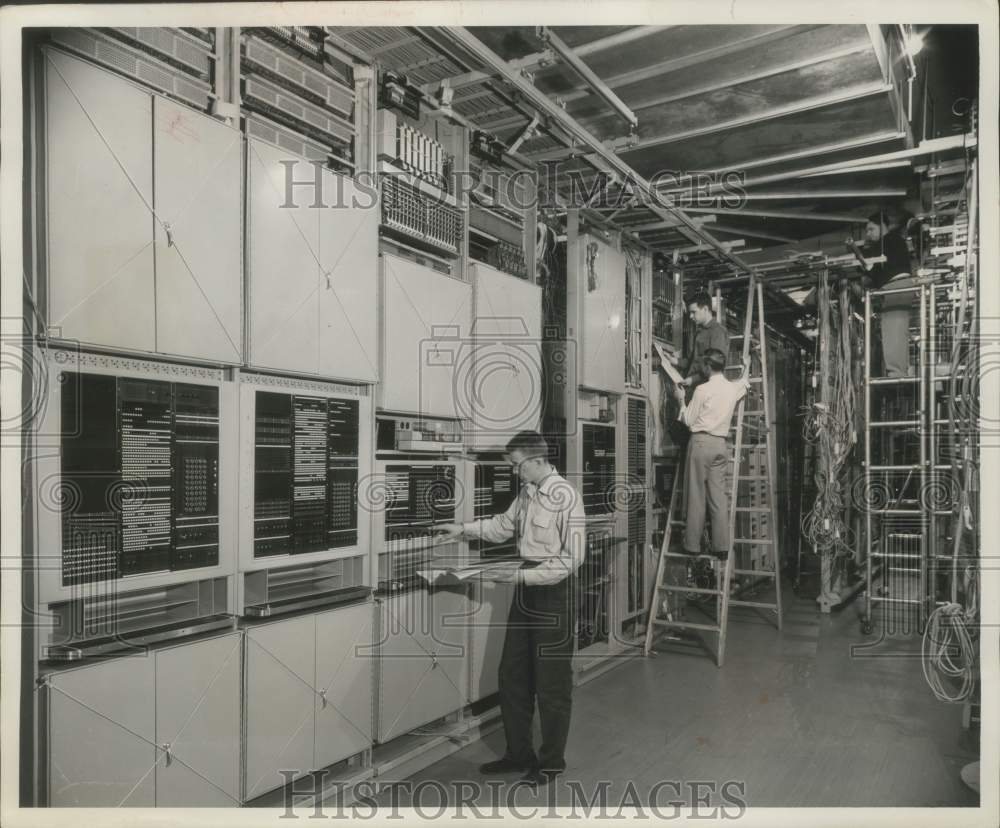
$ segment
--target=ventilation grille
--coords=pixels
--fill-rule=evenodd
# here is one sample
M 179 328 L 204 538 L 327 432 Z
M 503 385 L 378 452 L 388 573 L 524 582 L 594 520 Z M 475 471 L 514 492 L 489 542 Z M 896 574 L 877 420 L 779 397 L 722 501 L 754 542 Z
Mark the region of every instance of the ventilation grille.
M 203 111 L 207 110 L 210 99 L 210 84 L 192 74 L 183 73 L 178 67 L 159 60 L 118 40 L 113 40 L 94 29 L 52 29 L 52 42 L 117 72 L 147 87 L 154 89 Z
M 345 118 L 350 119 L 354 110 L 354 95 L 353 90 L 305 63 L 283 52 L 278 48 L 259 38 L 247 37 L 244 43 L 243 61 L 244 69 L 270 79 L 279 85 L 288 86 L 303 98 L 319 106 L 333 110 Z
M 633 489 L 628 500 L 629 505 L 628 536 L 629 544 L 644 544 L 646 531 L 646 501 L 648 485 L 646 461 L 647 427 L 646 401 L 630 397 L 627 402 L 628 438 L 628 467 L 629 485 Z
M 118 27 L 98 30 L 103 34 L 113 39 L 122 41 L 142 52 L 178 69 L 194 76 L 205 82 L 210 81 L 212 64 L 212 43 L 195 37 L 180 29 L 156 28 L 136 28 Z
M 330 148 L 333 154 L 349 161 L 353 160 L 353 144 L 354 130 L 353 125 L 307 101 L 293 93 L 259 77 L 251 76 L 246 79 L 243 92 L 244 107 L 310 138 L 315 142 Z
M 381 177 L 381 201 L 382 223 L 384 228 L 456 256 L 460 248 L 464 226 L 461 212 L 428 196 L 390 175 Z

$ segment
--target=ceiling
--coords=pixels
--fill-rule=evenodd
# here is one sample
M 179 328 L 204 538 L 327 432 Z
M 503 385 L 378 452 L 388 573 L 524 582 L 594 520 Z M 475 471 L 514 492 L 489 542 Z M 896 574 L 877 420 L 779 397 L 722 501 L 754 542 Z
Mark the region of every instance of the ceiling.
M 558 162 L 562 171 L 575 170 L 586 187 L 606 164 L 562 127 L 562 118 L 542 111 L 498 66 L 516 73 L 644 179 L 658 181 L 700 233 L 658 210 L 626 209 L 621 199 L 589 211 L 594 217 L 638 234 L 640 241 L 665 252 L 684 251 L 693 272 L 718 270 L 720 245 L 743 257 L 829 234 L 847 232 L 882 204 L 920 205 L 914 164 L 928 164 L 928 156 L 879 158 L 936 137 L 925 118 L 925 90 L 941 95 L 941 69 L 960 50 L 975 50 L 975 27 L 942 37 L 943 46 L 914 61 L 905 54 L 900 26 L 830 25 L 697 25 L 473 28 L 467 31 L 496 58 L 486 61 L 482 48 L 470 48 L 443 28 L 328 28 L 334 40 L 368 55 L 381 66 L 399 71 L 432 95 L 443 81 L 454 89 L 453 110 L 477 128 L 493 133 L 531 163 Z M 703 174 L 695 201 L 690 180 L 677 179 L 679 174 Z M 937 62 L 934 88 L 925 83 L 932 60 Z M 541 124 L 534 134 L 521 135 L 535 116 Z M 951 157 L 944 150 L 930 159 L 934 163 Z M 563 199 L 572 195 L 565 182 L 558 189 Z

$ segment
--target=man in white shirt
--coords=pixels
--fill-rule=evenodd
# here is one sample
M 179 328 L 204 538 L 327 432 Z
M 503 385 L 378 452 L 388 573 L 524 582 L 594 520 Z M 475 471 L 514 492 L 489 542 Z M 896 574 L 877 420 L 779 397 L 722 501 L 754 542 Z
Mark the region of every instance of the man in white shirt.
M 523 483 L 518 496 L 504 514 L 464 524 L 442 524 L 436 528 L 450 539 L 469 538 L 500 544 L 516 536 L 519 554 L 524 560 L 522 568 L 493 579 L 516 583 L 499 670 L 499 698 L 507 745 L 504 756 L 479 768 L 485 775 L 523 771 L 525 783 L 544 786 L 565 769 L 564 753 L 570 724 L 575 617 L 574 607 L 575 573 L 584 559 L 586 539 L 585 513 L 579 493 L 549 464 L 547 443 L 538 432 L 526 431 L 515 435 L 507 445 L 508 459 Z M 532 727 L 536 695 L 543 741 L 537 757 L 533 748 Z
M 711 529 L 712 551 L 722 559 L 728 554 L 730 546 L 730 531 L 725 477 L 729 458 L 727 439 L 735 409 L 749 388 L 748 374 L 749 366 L 745 362 L 741 378 L 731 382 L 724 377 L 725 355 L 717 349 L 707 349 L 703 357 L 707 381 L 696 387 L 690 403 L 685 405 L 685 389 L 678 387 L 673 391 L 680 404 L 679 419 L 692 431 L 687 452 L 685 485 L 687 506 L 683 546 L 686 553 L 699 554 L 707 507 Z

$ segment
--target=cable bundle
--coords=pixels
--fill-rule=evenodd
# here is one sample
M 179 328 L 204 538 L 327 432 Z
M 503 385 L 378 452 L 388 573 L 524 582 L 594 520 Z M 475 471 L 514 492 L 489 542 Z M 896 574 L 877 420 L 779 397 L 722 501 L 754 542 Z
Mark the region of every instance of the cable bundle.
M 839 556 L 852 554 L 848 528 L 845 518 L 846 509 L 844 476 L 846 463 L 856 443 L 855 415 L 857 394 L 855 388 L 850 303 L 846 285 L 840 289 L 838 324 L 834 325 L 830 312 L 825 273 L 819 288 L 820 321 L 821 329 L 817 344 L 825 337 L 831 344 L 827 362 L 820 364 L 820 371 L 826 367 L 830 385 L 825 386 L 827 401 L 818 402 L 806 409 L 803 430 L 804 439 L 815 446 L 817 457 L 814 474 L 816 496 L 812 509 L 802 518 L 802 532 L 817 553 Z
M 970 629 L 975 622 L 975 609 L 967 613 L 959 603 L 948 603 L 937 608 L 929 617 L 922 641 L 922 665 L 925 678 L 936 698 L 941 701 L 957 703 L 970 698 L 974 691 L 977 677 L 976 649 Z M 957 681 L 957 689 L 953 689 Z

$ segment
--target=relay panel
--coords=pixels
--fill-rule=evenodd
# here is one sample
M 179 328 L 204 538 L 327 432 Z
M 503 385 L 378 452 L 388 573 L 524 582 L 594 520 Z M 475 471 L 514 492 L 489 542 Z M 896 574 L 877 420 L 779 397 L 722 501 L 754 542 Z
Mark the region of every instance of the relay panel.
M 378 463 L 378 479 L 384 482 L 382 509 L 375 510 L 376 520 L 375 537 L 382 544 L 379 553 L 379 589 L 384 590 L 397 590 L 418 585 L 417 570 L 423 568 L 439 550 L 433 543 L 434 528 L 437 524 L 455 522 L 459 496 L 456 462 L 387 462 Z
M 62 557 L 61 578 L 63 586 L 119 578 L 123 576 L 215 566 L 219 560 L 219 390 L 215 387 L 96 374 L 65 372 L 62 382 L 61 411 L 63 431 L 61 450 L 61 482 L 66 496 L 62 513 Z
M 312 552 L 357 545 L 358 540 L 358 514 L 355 494 L 358 482 L 359 430 L 359 401 L 257 391 L 254 428 L 254 558 Z
M 520 481 L 508 463 L 501 461 L 481 461 L 475 463 L 474 480 L 474 517 L 478 520 L 505 513 L 518 495 Z M 483 557 L 513 556 L 517 554 L 517 543 L 515 537 L 509 541 L 499 544 L 490 544 L 482 542 L 471 542 L 470 551 L 477 552 Z
M 583 450 L 582 465 L 582 484 L 583 502 L 586 514 L 590 516 L 611 514 L 615 509 L 615 428 L 607 425 L 584 423 L 582 427 Z

